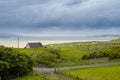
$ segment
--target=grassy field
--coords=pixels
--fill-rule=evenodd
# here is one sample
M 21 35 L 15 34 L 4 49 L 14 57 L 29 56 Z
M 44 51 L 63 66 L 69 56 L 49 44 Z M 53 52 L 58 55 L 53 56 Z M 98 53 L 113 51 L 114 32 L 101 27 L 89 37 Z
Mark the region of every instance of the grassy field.
M 35 72 L 30 72 L 30 73 L 22 77 L 14 79 L 12 80 L 60 80 L 54 76 L 50 75 L 41 75 Z
M 77 42 L 71 43 L 55 44 L 47 45 L 43 48 L 23 49 L 25 48 L 21 49 L 14 48 L 17 50 L 21 52 L 31 56 L 33 59 L 34 60 L 39 59 L 35 57 L 37 54 L 41 54 L 46 55 L 41 52 L 48 52 L 49 54 L 49 50 L 55 50 L 59 50 L 58 51 L 63 60 L 62 62 L 56 65 L 56 66 L 60 67 L 65 66 L 75 66 L 89 64 L 103 63 L 120 61 L 120 59 L 119 57 L 109 61 L 101 62 L 86 62 L 81 58 L 85 55 L 89 55 L 88 54 L 96 52 L 97 53 L 101 53 L 101 51 L 107 53 L 117 54 L 119 56 L 120 48 L 120 39 L 115 39 L 117 40 L 108 41 L 98 42 L 100 41 L 84 42 Z M 120 65 L 116 66 L 100 67 L 84 69 L 79 69 L 67 71 L 64 71 L 60 73 L 66 76 L 70 77 L 76 80 L 81 80 L 79 79 L 86 80 L 119 80 L 120 78 L 118 74 L 120 74 Z M 18 79 L 14 79 L 17 80 L 59 80 L 53 76 L 48 76 L 50 75 L 45 76 L 32 73 L 31 73 L 27 75 Z M 42 67 L 40 66 L 35 66 L 38 67 Z M 46 58 L 44 59 L 48 59 L 50 58 Z M 55 54 L 53 53 L 51 53 L 51 54 Z M 78 79 L 75 79 L 76 78 Z
M 117 66 L 113 66 L 99 67 L 91 68 L 77 69 L 66 71 L 61 71 L 60 73 L 63 75 L 73 78 L 75 80 L 120 80 L 120 74 L 119 76 L 120 72 L 120 65 L 115 65 Z
M 17 49 L 19 48 L 15 48 L 15 50 L 17 50 L 21 52 L 22 53 L 28 54 L 29 55 L 33 55 L 41 52 L 47 50 L 44 48 L 33 48 L 29 49 L 21 48 Z
M 97 51 L 108 51 L 103 49 L 105 49 L 112 50 L 112 48 L 116 48 L 120 50 L 120 39 L 114 39 L 116 40 L 106 41 L 101 41 L 103 42 L 99 41 L 83 42 L 75 42 L 71 43 L 55 44 L 47 45 L 43 48 L 26 49 L 22 48 L 24 49 L 17 49 L 16 47 L 16 50 L 18 50 L 23 53 L 30 55 L 31 57 L 37 54 L 38 53 L 40 53 L 44 51 L 47 51 L 47 49 L 51 49 L 49 48 L 60 50 L 60 54 L 64 61 L 64 62 L 59 64 L 59 66 L 72 66 L 81 64 L 82 59 L 80 58 L 84 55 L 87 55 L 93 52 L 97 52 L 100 53 Z M 115 50 L 113 50 L 113 54 L 114 52 L 115 54 Z

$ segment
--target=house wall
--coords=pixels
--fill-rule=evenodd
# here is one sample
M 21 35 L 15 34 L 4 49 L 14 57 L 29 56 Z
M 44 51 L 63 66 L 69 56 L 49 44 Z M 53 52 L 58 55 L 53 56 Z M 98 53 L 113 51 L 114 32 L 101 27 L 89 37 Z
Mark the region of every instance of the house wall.
M 30 47 L 27 43 L 26 48 L 30 48 Z

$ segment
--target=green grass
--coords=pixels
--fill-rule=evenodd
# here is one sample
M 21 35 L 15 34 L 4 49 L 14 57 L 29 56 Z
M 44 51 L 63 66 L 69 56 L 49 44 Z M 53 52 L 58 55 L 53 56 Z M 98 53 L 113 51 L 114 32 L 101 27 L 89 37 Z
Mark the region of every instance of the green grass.
M 60 80 L 54 76 L 50 75 L 42 75 L 35 72 L 30 72 L 30 73 L 22 77 L 14 79 L 12 80 Z
M 24 53 L 30 55 L 39 53 L 46 50 L 46 48 L 30 48 L 30 49 L 18 48 L 20 49 L 16 48 L 14 48 L 22 53 Z
M 88 52 L 81 50 L 80 50 L 74 47 L 70 47 L 67 46 L 59 48 L 60 49 L 60 53 L 63 58 L 64 58 L 65 62 L 79 62 L 81 59 L 82 55 L 86 54 Z M 51 48 L 49 47 L 47 48 L 38 48 L 26 49 L 22 48 L 18 49 L 16 47 L 16 50 L 21 51 L 19 52 L 24 53 L 30 55 L 34 55 L 38 53 L 42 53 L 40 52 L 45 51 L 49 48 Z M 54 46 L 54 48 L 55 48 L 55 47 Z
M 61 49 L 61 53 L 60 53 L 64 59 L 66 63 L 67 62 L 77 62 L 81 61 L 81 57 L 85 54 L 87 54 L 87 52 L 76 48 L 74 47 L 64 47 L 62 48 Z
M 22 53 L 24 53 L 30 55 L 32 57 L 33 57 L 38 53 L 42 53 L 40 52 L 46 51 L 51 48 L 60 50 L 60 54 L 62 57 L 64 61 L 62 62 L 64 63 L 61 63 L 57 66 L 72 66 L 79 65 L 84 62 L 81 62 L 81 58 L 82 56 L 87 54 L 87 55 L 93 52 L 97 52 L 101 51 L 105 49 L 108 49 L 109 52 L 113 47 L 113 49 L 118 48 L 120 51 L 120 41 L 118 38 L 116 42 L 116 40 L 110 41 L 106 41 L 98 42 L 100 41 L 85 42 L 76 42 L 70 43 L 56 44 L 52 44 L 44 46 L 47 48 L 40 48 L 26 49 L 22 48 L 24 49 L 17 49 L 16 47 L 16 50 L 18 50 Z M 114 50 L 113 50 L 114 52 L 116 51 Z
M 78 77 L 76 78 L 81 78 L 83 80 L 120 80 L 120 74 L 119 76 L 120 72 L 120 65 L 116 65 L 118 66 L 113 66 L 99 67 L 91 68 L 77 69 L 66 71 L 61 71 L 60 73 L 63 75 L 73 78 L 75 80 L 77 80 L 74 78 Z

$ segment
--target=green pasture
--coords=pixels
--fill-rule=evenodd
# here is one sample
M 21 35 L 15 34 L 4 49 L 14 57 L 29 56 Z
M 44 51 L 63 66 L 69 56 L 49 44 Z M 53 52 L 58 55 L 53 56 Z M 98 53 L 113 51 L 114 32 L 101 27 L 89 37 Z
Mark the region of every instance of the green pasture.
M 63 71 L 59 72 L 63 75 L 73 78 L 75 80 L 120 80 L 120 65 L 115 65 L 117 66 L 113 66 L 99 67 L 91 68 L 77 69 Z
M 109 50 L 109 53 L 116 53 L 117 51 L 117 54 L 119 54 L 118 51 L 120 50 L 120 40 L 118 39 L 114 39 L 116 40 L 108 41 L 99 41 L 83 42 L 74 42 L 70 43 L 54 44 L 47 45 L 43 48 L 35 48 L 27 49 L 23 48 L 17 49 L 16 47 L 16 50 L 21 51 L 19 52 L 24 53 L 30 55 L 32 57 L 37 54 L 39 53 L 40 54 L 47 51 L 48 53 L 50 49 L 60 50 L 59 51 L 59 53 L 63 60 L 63 62 L 58 64 L 60 66 L 70 66 L 77 65 L 81 64 L 82 59 L 81 59 L 84 55 L 88 55 L 95 52 L 98 54 L 102 52 L 100 51 L 104 52 L 108 52 Z M 118 50 L 115 51 L 115 49 L 116 49 Z
M 61 52 L 62 53 L 60 53 L 63 58 L 64 58 L 65 62 L 77 62 L 81 61 L 81 57 L 85 54 L 87 54 L 87 51 L 81 50 L 74 47 L 62 47 L 64 48 L 60 48 Z
M 14 79 L 12 80 L 60 80 L 54 76 L 50 75 L 42 75 L 35 72 L 30 72 L 30 73 L 22 77 Z
M 16 48 L 14 48 L 22 53 L 24 53 L 30 55 L 34 55 L 35 54 L 43 52 L 41 51 L 46 51 L 46 49 L 44 48 L 29 48 L 31 49 L 19 48 L 20 49 Z

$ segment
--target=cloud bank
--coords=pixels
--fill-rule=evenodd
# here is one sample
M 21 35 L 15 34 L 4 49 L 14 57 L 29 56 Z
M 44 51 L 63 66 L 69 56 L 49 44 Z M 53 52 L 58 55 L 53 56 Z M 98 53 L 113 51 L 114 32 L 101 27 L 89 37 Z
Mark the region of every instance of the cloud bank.
M 120 28 L 120 15 L 119 17 L 120 11 L 120 1 L 118 0 L 0 0 L 0 32 L 4 32 L 11 33 L 29 35 L 48 36 L 57 36 L 57 35 L 61 36 L 65 35 L 66 36 L 71 36 L 69 35 L 76 36 L 86 35 L 103 34 L 119 34 Z

